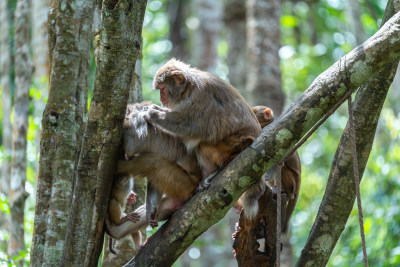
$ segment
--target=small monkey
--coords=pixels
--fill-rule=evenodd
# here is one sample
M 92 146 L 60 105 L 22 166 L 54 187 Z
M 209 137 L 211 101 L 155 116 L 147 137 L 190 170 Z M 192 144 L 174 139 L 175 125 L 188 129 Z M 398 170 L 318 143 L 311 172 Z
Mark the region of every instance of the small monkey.
M 109 204 L 108 211 L 108 222 L 118 226 L 130 220 L 130 221 L 135 222 L 139 220 L 138 214 L 132 213 L 122 216 L 125 214 L 123 213 L 126 203 L 134 204 L 136 202 L 135 195 L 132 190 L 133 186 L 133 180 L 128 176 L 118 176 L 114 178 Z M 141 234 L 139 230 L 130 233 L 132 238 L 135 245 L 135 250 L 139 249 L 142 241 Z M 116 254 L 118 253 L 113 249 L 113 239 L 114 238 L 110 237 L 109 242 L 109 249 L 111 253 Z M 107 225 L 107 219 L 106 221 L 106 227 Z
M 285 210 L 285 214 L 283 221 L 282 232 L 286 232 L 288 229 L 290 217 L 292 215 L 296 205 L 299 193 L 301 181 L 301 165 L 298 153 L 296 150 L 284 163 L 284 165 L 281 171 L 281 180 L 282 190 L 288 197 Z M 236 210 L 240 211 L 243 206 L 246 217 L 254 218 L 258 212 L 258 198 L 264 193 L 266 184 L 272 188 L 276 192 L 276 181 L 275 179 L 265 182 L 264 179 L 260 179 L 257 183 L 251 186 L 241 197 L 235 205 Z M 251 109 L 255 114 L 262 128 L 263 128 L 269 124 L 274 120 L 274 115 L 271 109 L 265 106 L 256 106 Z M 273 172 L 279 170 L 275 165 L 271 171 Z
M 171 59 L 157 71 L 153 83 L 154 88 L 160 90 L 160 99 L 162 103 L 169 110 L 155 109 L 149 110 L 146 119 L 153 125 L 180 138 L 185 145 L 187 150 L 195 153 L 202 172 L 202 180 L 197 189 L 201 191 L 208 188 L 210 180 L 214 177 L 216 173 L 245 148 L 259 135 L 261 128 L 254 114 L 236 89 L 221 79 L 209 73 L 192 68 L 188 65 L 175 59 Z

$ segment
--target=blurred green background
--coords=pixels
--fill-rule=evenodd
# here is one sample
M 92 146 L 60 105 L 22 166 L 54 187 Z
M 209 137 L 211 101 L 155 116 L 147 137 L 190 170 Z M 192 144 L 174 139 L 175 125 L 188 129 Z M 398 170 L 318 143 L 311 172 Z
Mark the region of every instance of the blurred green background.
M 282 5 L 281 30 L 281 47 L 280 52 L 283 90 L 287 97 L 286 106 L 298 97 L 311 83 L 314 79 L 342 56 L 352 50 L 356 44 L 356 38 L 351 32 L 346 14 L 347 0 L 329 0 L 311 1 L 285 1 Z M 400 266 L 400 120 L 400 79 L 397 75 L 384 106 L 379 123 L 375 140 L 361 186 L 364 214 L 365 230 L 370 266 Z M 291 224 L 291 241 L 295 260 L 300 255 L 314 220 L 324 192 L 333 157 L 343 129 L 347 121 L 347 109 L 344 105 L 328 119 L 299 150 L 302 162 L 302 182 L 299 200 Z M 151 88 L 152 78 L 156 71 L 170 56 L 172 44 L 169 40 L 169 20 L 166 1 L 149 0 L 144 21 L 143 36 L 143 62 L 142 66 L 144 99 L 149 99 L 159 104 L 158 93 Z M 26 202 L 25 225 L 25 235 L 26 247 L 30 249 L 33 226 L 37 169 L 39 157 L 37 139 L 41 125 L 40 119 L 32 110 L 29 121 L 27 157 L 28 161 L 26 190 L 30 195 Z M 363 266 L 357 211 L 353 209 L 351 216 L 327 266 Z M 233 258 L 231 251 L 231 240 L 224 238 L 210 238 L 206 236 L 197 240 L 184 255 L 189 260 L 180 259 L 175 266 L 203 266 L 208 252 L 202 248 L 211 245 L 215 253 Z M 384 0 L 362 0 L 358 2 L 362 9 L 360 18 L 367 37 L 376 32 L 386 4 Z M 218 43 L 218 62 L 215 73 L 226 80 L 229 72 L 226 60 L 229 48 L 225 38 L 225 32 L 222 26 Z M 192 40 L 200 20 L 188 10 L 182 31 L 186 39 L 188 58 L 195 47 Z M 0 266 L 7 265 L 7 242 L 8 238 L 7 225 L 2 224 L 0 230 Z M 30 89 L 31 99 L 42 99 L 37 83 L 47 84 L 47 77 L 43 76 L 40 81 L 33 82 Z M 3 215 L 9 213 L 8 199 L 6 195 L 0 193 L 0 210 Z M 233 226 L 221 223 L 214 227 L 216 232 L 230 233 L 234 231 Z M 90 85 L 93 89 L 95 67 L 93 58 L 91 66 Z M 15 11 L 16 0 L 9 0 L 10 15 Z M 2 161 L 11 159 L 4 155 L 1 145 L 0 157 Z M 228 266 L 226 261 L 220 260 L 214 266 Z M 29 249 L 20 256 L 29 260 Z M 13 35 L 12 24 L 9 32 Z M 194 66 L 195 62 L 186 61 Z M 34 100 L 30 109 L 34 109 Z

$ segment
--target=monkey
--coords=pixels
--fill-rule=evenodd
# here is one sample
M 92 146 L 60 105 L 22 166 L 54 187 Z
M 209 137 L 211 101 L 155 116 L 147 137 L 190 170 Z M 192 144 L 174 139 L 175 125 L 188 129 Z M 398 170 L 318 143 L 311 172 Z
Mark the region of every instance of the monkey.
M 123 138 L 123 150 L 128 160 L 122 160 L 118 162 L 117 174 L 124 174 L 137 177 L 147 177 L 148 181 L 148 190 L 146 202 L 146 216 L 152 226 L 157 225 L 155 213 L 163 195 L 173 198 L 177 208 L 190 199 L 201 178 L 201 171 L 196 158 L 194 154 L 187 151 L 181 139 L 169 133 L 160 130 L 144 119 L 144 114 L 150 110 L 161 110 L 165 111 L 166 109 L 153 104 L 149 102 L 144 102 L 128 106 L 124 123 Z
M 108 213 L 106 223 L 106 228 L 111 223 L 118 226 L 124 223 L 129 220 L 135 222 L 139 220 L 138 214 L 132 213 L 128 214 L 122 217 L 124 215 L 123 211 L 127 202 L 133 205 L 136 201 L 135 195 L 132 190 L 133 186 L 133 179 L 128 176 L 118 176 L 114 178 L 114 179 L 109 202 Z M 139 229 L 130 233 L 135 246 L 135 250 L 139 250 L 142 240 L 141 234 Z M 111 253 L 116 254 L 118 253 L 113 249 L 113 239 L 114 238 L 110 237 L 109 242 L 109 249 Z
M 214 75 L 191 67 L 184 63 L 173 58 L 158 70 L 153 81 L 153 87 L 160 91 L 160 99 L 163 106 L 167 108 L 166 110 L 158 109 L 150 109 L 145 119 L 155 126 L 180 138 L 186 147 L 187 151 L 193 151 L 197 158 L 202 174 L 202 178 L 196 190 L 201 191 L 207 189 L 216 173 L 250 144 L 254 141 L 262 130 L 254 114 L 236 89 L 226 82 Z
M 282 232 L 287 232 L 289 225 L 289 221 L 294 211 L 297 201 L 299 193 L 301 181 L 301 165 L 299 156 L 296 150 L 284 163 L 284 165 L 281 170 L 281 181 L 282 191 L 286 194 L 288 198 L 285 204 L 285 212 L 283 219 Z M 276 192 L 276 180 L 274 179 L 265 182 L 265 179 L 260 179 L 257 183 L 251 186 L 241 197 L 234 207 L 239 212 L 243 206 L 246 217 L 254 218 L 258 212 L 258 198 L 264 193 L 266 184 Z M 274 115 L 272 110 L 266 106 L 256 106 L 251 108 L 255 114 L 262 128 L 263 128 L 274 121 Z M 279 171 L 276 165 L 266 175 Z

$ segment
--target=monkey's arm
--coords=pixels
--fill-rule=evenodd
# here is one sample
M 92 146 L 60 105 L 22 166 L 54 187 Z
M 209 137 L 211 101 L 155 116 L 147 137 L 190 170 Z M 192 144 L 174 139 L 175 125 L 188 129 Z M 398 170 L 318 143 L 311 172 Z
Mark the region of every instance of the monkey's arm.
M 105 225 L 106 233 L 113 238 L 118 239 L 119 239 L 131 233 L 147 227 L 148 223 L 147 219 L 146 218 L 146 209 L 144 204 L 137 209 L 132 213 L 136 213 L 139 217 L 139 221 L 133 222 L 129 220 L 119 225 L 112 224 L 108 216 L 106 217 L 105 221 Z

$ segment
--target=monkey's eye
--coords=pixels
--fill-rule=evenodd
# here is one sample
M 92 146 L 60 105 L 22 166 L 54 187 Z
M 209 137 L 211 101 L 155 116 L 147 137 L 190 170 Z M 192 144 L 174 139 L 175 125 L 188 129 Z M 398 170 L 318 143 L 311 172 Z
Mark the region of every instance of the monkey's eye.
M 156 89 L 158 89 L 162 91 L 164 91 L 166 89 L 166 85 L 164 84 L 158 84 L 156 87 Z

